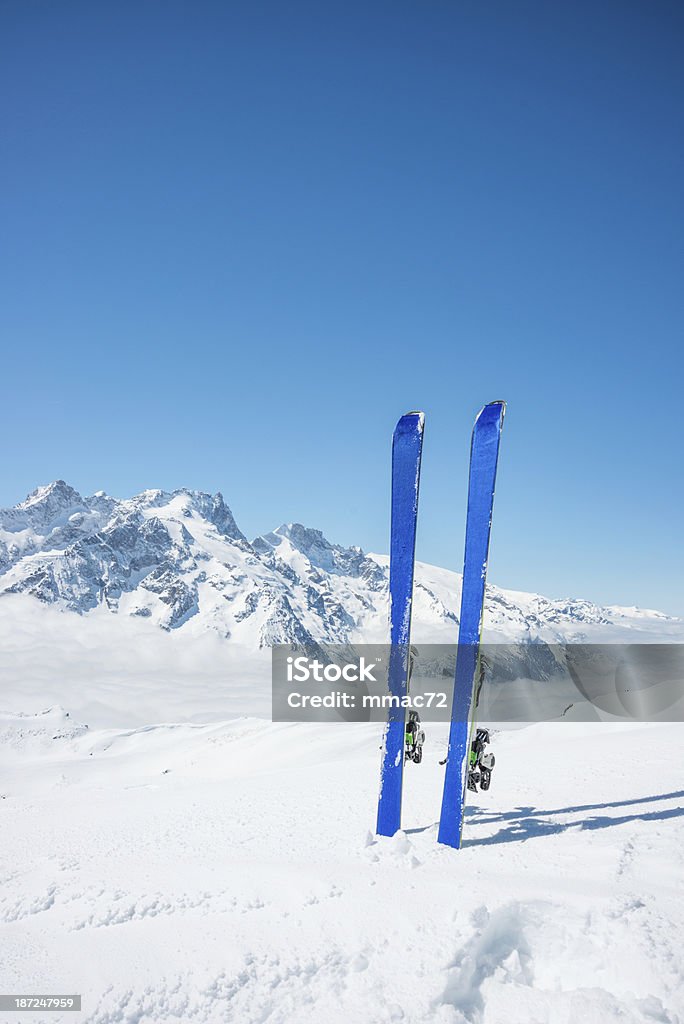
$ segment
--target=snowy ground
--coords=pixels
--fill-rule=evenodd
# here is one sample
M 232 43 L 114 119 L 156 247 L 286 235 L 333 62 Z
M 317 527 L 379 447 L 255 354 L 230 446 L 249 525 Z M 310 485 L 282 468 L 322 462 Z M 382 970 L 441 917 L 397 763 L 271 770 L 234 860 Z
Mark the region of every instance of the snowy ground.
M 407 765 L 403 832 L 390 840 L 372 838 L 379 765 L 379 730 L 373 726 L 275 725 L 251 717 L 215 724 L 83 730 L 57 709 L 40 716 L 0 716 L 0 923 L 0 991 L 83 994 L 82 1014 L 1 1014 L 1 1020 L 155 1024 L 162 1022 L 408 1022 L 538 1024 L 684 1021 L 682 868 L 684 859 L 684 785 L 681 774 L 682 725 L 561 724 L 532 726 L 496 735 L 497 765 L 491 792 L 472 800 L 463 851 L 446 850 L 435 842 L 445 736 L 443 727 L 431 726 L 423 765 Z

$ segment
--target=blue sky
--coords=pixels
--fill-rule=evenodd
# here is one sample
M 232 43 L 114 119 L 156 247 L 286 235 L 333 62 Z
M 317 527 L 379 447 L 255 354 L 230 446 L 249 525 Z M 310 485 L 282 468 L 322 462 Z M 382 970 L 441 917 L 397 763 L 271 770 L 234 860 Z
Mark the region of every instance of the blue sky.
M 666 2 L 363 2 L 136 2 L 51 4 L 15 0 L 0 9 L 1 227 L 2 434 L 5 439 L 0 504 L 13 504 L 38 484 L 62 476 L 79 489 L 127 495 L 149 486 L 221 489 L 249 536 L 293 519 L 320 527 L 332 540 L 387 551 L 390 437 L 395 420 L 407 409 L 427 412 L 418 557 L 461 568 L 469 434 L 478 407 L 495 398 L 507 399 L 489 578 L 500 585 L 684 613 L 681 472 L 683 136 L 682 6 Z

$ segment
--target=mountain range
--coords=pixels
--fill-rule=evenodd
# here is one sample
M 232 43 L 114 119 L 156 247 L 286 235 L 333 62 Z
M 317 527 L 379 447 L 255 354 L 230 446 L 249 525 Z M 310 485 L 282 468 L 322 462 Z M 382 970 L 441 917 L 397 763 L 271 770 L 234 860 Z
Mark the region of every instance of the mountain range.
M 147 490 L 129 499 L 117 499 L 101 491 L 85 498 L 61 479 L 35 490 L 17 506 L 0 510 L 0 598 L 19 593 L 83 616 L 100 607 L 115 614 L 145 618 L 165 630 L 197 634 L 209 632 L 246 646 L 267 647 L 277 643 L 312 643 L 385 642 L 387 637 L 388 558 L 331 543 L 320 531 L 293 522 L 250 540 L 242 533 L 222 495 L 181 488 L 173 491 Z M 491 586 L 487 588 L 485 635 L 490 642 L 556 642 L 616 639 L 684 639 L 684 621 L 653 611 L 612 606 L 604 608 L 582 599 L 557 600 Z M 418 562 L 414 596 L 414 637 L 425 642 L 456 642 L 461 579 L 457 573 Z

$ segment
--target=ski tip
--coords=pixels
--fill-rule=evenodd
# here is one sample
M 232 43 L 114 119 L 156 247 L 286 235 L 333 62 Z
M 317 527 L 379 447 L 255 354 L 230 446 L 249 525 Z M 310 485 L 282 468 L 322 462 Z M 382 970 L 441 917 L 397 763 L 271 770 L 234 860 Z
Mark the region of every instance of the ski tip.
M 410 411 L 401 416 L 395 428 L 395 432 L 415 431 L 416 430 L 421 433 L 423 432 L 425 420 L 425 414 L 421 411 Z
M 476 418 L 475 425 L 483 418 L 490 420 L 498 419 L 503 420 L 506 409 L 506 402 L 502 400 L 497 400 L 486 404 L 481 408 Z

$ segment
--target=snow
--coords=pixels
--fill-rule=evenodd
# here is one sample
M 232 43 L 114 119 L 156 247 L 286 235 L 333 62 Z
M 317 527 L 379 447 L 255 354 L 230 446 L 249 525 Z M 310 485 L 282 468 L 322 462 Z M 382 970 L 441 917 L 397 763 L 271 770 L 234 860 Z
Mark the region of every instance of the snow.
M 680 725 L 538 725 L 496 735 L 497 766 L 491 791 L 472 800 L 460 853 L 436 843 L 446 729 L 432 727 L 424 762 L 406 769 L 404 831 L 389 840 L 372 837 L 378 781 L 380 729 L 371 726 L 275 725 L 253 718 L 203 725 L 180 724 L 128 729 L 84 729 L 56 707 L 41 715 L 0 717 L 3 828 L 0 957 L 5 992 L 82 992 L 83 1014 L 33 1015 L 31 1020 L 153 1024 L 164 1021 L 333 1022 L 363 1021 L 448 1022 L 672 1022 L 683 1013 L 681 881 L 684 819 Z
M 606 1024 L 684 1024 L 684 908 L 680 896 L 684 851 L 684 789 L 681 776 L 682 724 L 545 723 L 496 732 L 492 789 L 470 800 L 461 852 L 436 842 L 448 727 L 428 723 L 424 762 L 405 766 L 403 831 L 389 839 L 374 837 L 382 727 L 365 724 L 272 724 L 270 719 L 270 653 L 263 638 L 301 628 L 326 639 L 385 642 L 387 629 L 386 558 L 332 545 L 321 533 L 295 523 L 248 544 L 219 495 L 152 490 L 123 502 L 99 493 L 85 500 L 60 480 L 1 516 L 9 549 L 0 591 L 21 582 L 26 592 L 0 595 L 0 989 L 7 993 L 83 993 L 82 1013 L 32 1013 L 31 1021 L 130 1024 L 241 1022 L 248 1024 L 384 1024 Z M 601 608 L 580 599 L 556 600 L 490 586 L 484 632 L 490 643 L 518 639 L 682 642 L 683 621 L 636 608 Z M 461 576 L 418 562 L 413 603 L 413 641 L 455 643 Z M 169 604 L 184 587 L 194 600 L 169 619 Z M 40 567 L 50 568 L 35 598 L 29 578 Z M 103 600 L 99 579 L 115 585 Z
M 151 620 L 128 616 L 113 616 L 101 607 L 84 617 L 43 604 L 25 595 L 3 597 L 0 607 L 0 710 L 17 712 L 41 710 L 52 704 L 63 705 L 75 717 L 94 727 L 134 727 L 162 721 L 215 721 L 246 714 L 269 718 L 271 705 L 270 678 L 271 652 L 224 642 L 211 631 L 198 635 L 162 632 Z

